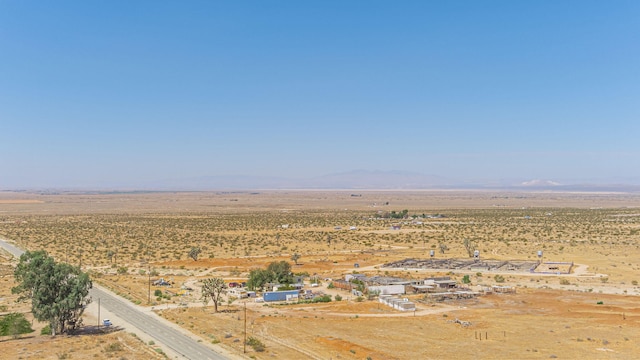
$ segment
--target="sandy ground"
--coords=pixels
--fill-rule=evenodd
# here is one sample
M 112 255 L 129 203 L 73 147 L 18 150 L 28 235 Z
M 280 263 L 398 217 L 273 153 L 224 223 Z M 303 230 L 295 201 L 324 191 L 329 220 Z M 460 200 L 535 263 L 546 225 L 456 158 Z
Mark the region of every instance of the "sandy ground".
M 278 192 L 258 192 L 103 194 L 74 194 L 0 193 L 0 235 L 15 239 L 26 247 L 48 246 L 61 259 L 68 258 L 94 271 L 95 280 L 201 338 L 239 356 L 293 359 L 405 359 L 409 358 L 520 359 L 631 359 L 640 353 L 640 316 L 638 304 L 640 269 L 636 260 L 640 254 L 640 198 L 637 194 L 585 194 L 428 191 L 386 192 L 362 191 L 362 196 L 352 197 L 350 192 Z M 470 300 L 433 303 L 418 295 L 408 296 L 419 306 L 415 314 L 399 312 L 373 301 L 358 302 L 348 293 L 326 288 L 327 280 L 317 289 L 333 296 L 340 294 L 344 300 L 325 304 L 281 305 L 246 302 L 236 301 L 222 305 L 219 314 L 199 302 L 198 280 L 216 275 L 230 281 L 244 280 L 251 269 L 264 267 L 273 261 L 289 261 L 294 252 L 302 255 L 292 271 L 336 279 L 353 272 L 418 279 L 430 276 L 449 276 L 458 281 L 469 274 L 472 287 L 498 285 L 515 286 L 517 294 L 489 295 Z M 545 260 L 575 262 L 572 274 L 563 275 L 498 272 L 432 271 L 382 267 L 384 263 L 409 258 L 424 258 L 443 241 L 450 249 L 437 257 L 466 258 L 461 239 L 471 237 L 484 257 L 499 260 L 535 260 L 537 250 L 544 250 Z M 425 220 L 425 224 L 402 223 L 402 230 L 389 230 L 392 220 L 370 220 L 374 214 L 407 208 L 418 214 L 445 213 L 446 218 Z M 167 297 L 155 298 L 147 306 L 149 268 L 175 284 L 171 287 L 151 287 L 152 293 L 159 289 Z M 242 346 L 245 334 L 266 344 L 264 353 Z M 185 257 L 185 250 L 195 245 L 208 247 L 198 261 Z M 143 237 L 153 238 L 154 254 L 150 265 L 142 254 L 149 241 Z M 123 328 L 121 339 L 130 336 L 123 320 L 104 313 Z M 113 263 L 105 255 L 107 250 L 119 250 Z M 97 323 L 94 310 L 88 309 L 88 323 Z M 45 345 L 29 345 L 28 351 L 40 351 Z M 181 285 L 192 287 L 194 291 L 180 292 Z M 61 239 L 80 239 L 71 246 Z M 87 358 L 98 346 L 87 346 Z M 505 283 L 498 283 L 494 275 L 503 275 Z M 462 327 L 455 319 L 472 323 Z M 144 349 L 149 340 L 140 335 Z M 51 342 L 61 344 L 68 340 L 61 338 Z M 138 358 L 127 352 L 120 357 Z M 344 230 L 357 224 L 357 231 Z M 7 347 L 16 343 L 5 341 Z

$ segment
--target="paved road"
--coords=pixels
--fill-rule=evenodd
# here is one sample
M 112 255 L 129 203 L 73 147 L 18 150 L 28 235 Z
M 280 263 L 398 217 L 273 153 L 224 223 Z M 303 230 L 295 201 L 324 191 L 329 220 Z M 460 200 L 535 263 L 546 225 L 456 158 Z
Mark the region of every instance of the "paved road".
M 227 358 L 184 334 L 159 320 L 156 315 L 146 313 L 129 302 L 98 287 L 94 286 L 90 291 L 89 295 L 93 298 L 94 302 L 100 299 L 100 306 L 122 319 L 124 319 L 131 325 L 155 339 L 156 343 L 162 343 L 177 353 L 187 358 L 196 360 L 207 359 L 221 360 Z M 0 238 L 0 246 L 8 251 L 15 256 L 18 257 L 25 252 Z

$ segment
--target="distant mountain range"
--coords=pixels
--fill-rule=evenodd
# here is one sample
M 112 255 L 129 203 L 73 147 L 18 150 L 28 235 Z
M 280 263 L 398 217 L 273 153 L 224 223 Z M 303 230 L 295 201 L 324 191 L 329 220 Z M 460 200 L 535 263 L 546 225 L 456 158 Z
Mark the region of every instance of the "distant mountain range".
M 144 184 L 142 189 L 159 190 L 200 190 L 241 189 L 245 190 L 254 189 L 368 189 L 394 190 L 417 189 L 487 189 L 551 191 L 620 192 L 640 192 L 640 185 L 621 182 L 612 183 L 594 182 L 565 182 L 539 179 L 525 180 L 463 181 L 432 175 L 402 171 L 383 171 L 355 170 L 351 171 L 309 178 L 296 178 L 248 176 L 211 176 L 160 181 Z

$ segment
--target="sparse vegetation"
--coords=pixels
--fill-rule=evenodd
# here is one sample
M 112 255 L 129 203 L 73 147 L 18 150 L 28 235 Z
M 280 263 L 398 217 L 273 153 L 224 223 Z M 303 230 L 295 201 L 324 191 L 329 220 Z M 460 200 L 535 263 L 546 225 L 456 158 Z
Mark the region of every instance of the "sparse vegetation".
M 247 340 L 247 345 L 251 346 L 256 352 L 261 352 L 265 351 L 265 345 L 258 339 L 254 337 L 249 337 Z
M 406 219 L 379 218 L 377 210 L 387 211 L 383 204 L 355 206 L 341 204 L 328 209 L 272 204 L 268 208 L 254 207 L 250 210 L 217 207 L 225 200 L 212 200 L 210 196 L 206 205 L 183 206 L 180 211 L 164 210 L 160 214 L 134 210 L 124 214 L 95 211 L 90 214 L 74 214 L 75 209 L 67 208 L 64 214 L 47 213 L 43 215 L 3 214 L 2 235 L 32 249 L 47 248 L 56 258 L 82 264 L 96 274 L 94 278 L 130 299 L 146 304 L 148 275 L 174 282 L 171 287 L 151 288 L 152 295 L 167 293 L 161 300 L 172 306 L 182 301 L 197 302 L 200 292 L 200 283 L 193 281 L 216 276 L 235 283 L 248 279 L 251 270 L 265 270 L 270 261 L 290 260 L 293 253 L 305 258 L 303 266 L 293 268 L 308 271 L 308 277 L 333 278 L 352 272 L 363 272 L 368 275 L 405 276 L 417 280 L 426 274 L 372 267 L 395 259 L 429 257 L 429 249 L 446 248 L 436 257 L 459 258 L 470 256 L 464 242 L 465 238 L 492 258 L 537 260 L 536 250 L 545 249 L 543 261 L 576 261 L 575 269 L 585 263 L 589 268 L 580 270 L 595 275 L 580 277 L 575 274 L 559 277 L 553 275 L 525 278 L 503 274 L 501 279 L 520 287 L 525 280 L 528 287 L 517 299 L 526 299 L 528 303 L 509 304 L 507 310 L 520 305 L 511 317 L 522 320 L 518 312 L 536 311 L 538 304 L 525 294 L 546 286 L 550 289 L 541 296 L 548 297 L 567 280 L 572 296 L 590 295 L 582 309 L 586 315 L 591 307 L 598 310 L 598 323 L 607 323 L 609 316 L 620 322 L 621 313 L 603 314 L 610 307 L 594 306 L 593 294 L 623 288 L 633 295 L 637 294 L 637 266 L 628 258 L 640 246 L 640 233 L 631 231 L 640 225 L 637 209 L 616 207 L 611 209 L 565 208 L 529 208 L 524 212 L 518 204 L 536 201 L 533 196 L 503 198 L 499 194 L 491 203 L 507 202 L 511 206 L 486 208 L 455 209 L 451 208 L 425 210 L 408 205 L 409 213 L 445 213 L 447 218 L 422 217 L 422 225 L 413 224 L 411 215 Z M 376 302 L 353 303 L 366 299 L 349 296 L 352 301 L 338 301 L 338 289 L 327 279 L 333 303 L 310 305 L 292 303 L 277 314 L 271 304 L 253 304 L 248 311 L 248 325 L 257 335 L 264 326 L 270 326 L 274 339 L 288 333 L 297 342 L 296 334 L 285 329 L 296 324 L 322 327 L 338 319 L 329 314 L 343 307 L 350 315 L 343 318 L 357 324 L 363 340 L 371 331 L 367 326 L 380 325 L 377 319 L 362 315 L 356 322 L 354 312 L 393 313 L 393 309 L 379 308 Z M 216 319 L 216 327 L 205 330 L 213 336 L 205 341 L 217 341 L 236 350 L 243 345 L 240 337 L 243 315 L 239 300 L 215 316 L 211 311 L 195 313 L 185 307 L 161 312 L 175 317 L 171 320 L 196 333 L 202 321 Z M 609 340 L 612 345 L 619 340 L 603 326 L 590 334 L 570 334 L 561 327 L 548 326 L 540 334 L 541 338 L 566 336 L 575 340 L 577 335 Z M 406 317 L 402 331 L 424 334 L 430 332 L 424 324 Z M 484 287 L 499 281 L 490 270 L 467 279 Z M 637 316 L 633 310 L 626 310 L 628 316 L 620 335 L 632 340 L 637 334 L 630 320 Z M 562 358 L 565 353 L 550 343 L 548 353 L 538 340 L 521 348 L 548 354 L 552 351 Z M 584 322 L 573 312 L 565 312 L 559 318 L 576 329 Z M 530 321 L 533 328 L 555 317 L 553 306 L 546 305 L 545 315 Z M 359 347 L 358 335 L 353 335 L 353 344 L 345 345 L 342 357 L 352 348 L 362 357 L 371 353 Z M 324 309 L 324 320 L 304 311 L 304 306 Z M 490 339 L 498 339 L 499 328 L 493 322 L 487 325 Z M 194 246 L 203 250 L 197 261 L 185 255 Z M 356 225 L 359 231 L 333 230 L 337 225 Z M 399 330 L 394 320 L 386 319 L 385 329 Z M 279 344 L 269 341 L 269 352 L 279 353 Z M 187 282 L 192 289 L 183 296 L 179 287 Z M 146 253 L 145 246 L 151 237 L 157 244 Z M 402 223 L 401 231 L 389 231 L 390 224 Z M 467 278 L 457 274 L 448 275 L 465 284 Z M 519 339 L 506 335 L 507 348 Z M 396 355 L 387 344 L 377 350 Z M 465 302 L 463 311 L 474 311 L 470 302 Z M 601 197 L 591 196 L 588 203 L 597 203 Z M 133 358 L 124 351 L 113 356 Z M 235 335 L 227 340 L 223 336 L 226 330 Z M 615 349 L 623 356 L 630 354 L 623 349 Z M 439 304 L 434 302 L 427 305 L 438 310 Z M 102 344 L 101 349 L 115 341 L 111 339 Z M 496 299 L 513 299 L 509 296 L 492 297 Z M 229 198 L 231 194 L 221 194 L 220 199 Z M 354 263 L 359 263 L 362 269 L 354 269 Z M 451 320 L 439 317 L 443 324 Z M 523 214 L 532 215 L 524 222 Z M 291 224 L 285 231 L 281 224 Z M 581 349 L 586 344 L 574 343 Z M 236 197 L 250 195 L 232 194 Z

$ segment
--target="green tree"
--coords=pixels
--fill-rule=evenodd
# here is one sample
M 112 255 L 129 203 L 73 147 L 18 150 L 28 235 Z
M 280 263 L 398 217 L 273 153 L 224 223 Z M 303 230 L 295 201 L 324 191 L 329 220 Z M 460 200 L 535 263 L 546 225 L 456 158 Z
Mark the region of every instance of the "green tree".
M 209 301 L 213 301 L 214 307 L 214 311 L 218 313 L 218 305 L 220 305 L 222 301 L 222 297 L 227 291 L 227 286 L 222 278 L 208 278 L 203 280 L 202 295 L 202 300 L 205 307 L 209 302 Z
M 268 265 L 267 270 L 268 271 L 273 273 L 273 281 L 277 282 L 281 284 L 288 284 L 292 283 L 293 279 L 291 268 L 291 264 L 285 261 L 280 261 L 278 262 L 273 262 Z
M 296 265 L 298 265 L 298 261 L 301 257 L 301 255 L 297 253 L 296 253 L 291 256 L 291 260 L 293 260 Z
M 271 282 L 273 278 L 273 273 L 272 273 L 265 269 L 254 269 L 250 271 L 249 278 L 247 282 L 247 287 L 251 290 L 263 290 L 266 283 Z
M 85 307 L 90 301 L 87 296 L 92 284 L 88 274 L 83 272 L 77 267 L 64 263 L 57 263 L 43 250 L 32 252 L 28 251 L 21 255 L 19 263 L 14 272 L 18 285 L 12 289 L 12 293 L 20 294 L 19 301 L 32 300 L 32 312 L 37 320 L 49 322 L 53 335 L 72 330 L 81 325 L 81 316 Z

